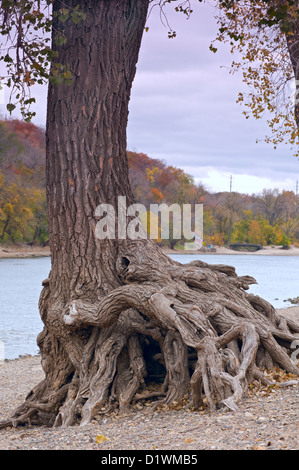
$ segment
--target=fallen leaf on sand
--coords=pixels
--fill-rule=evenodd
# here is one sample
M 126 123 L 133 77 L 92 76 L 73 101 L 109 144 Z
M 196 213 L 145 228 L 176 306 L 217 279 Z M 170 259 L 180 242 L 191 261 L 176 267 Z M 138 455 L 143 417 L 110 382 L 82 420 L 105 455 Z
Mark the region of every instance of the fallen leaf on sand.
M 96 439 L 96 443 L 98 443 L 98 444 L 103 442 L 107 440 L 108 438 L 105 436 L 101 434 L 97 434 Z
M 184 441 L 185 444 L 189 443 L 194 442 L 194 439 L 190 438 L 191 437 L 186 437 Z

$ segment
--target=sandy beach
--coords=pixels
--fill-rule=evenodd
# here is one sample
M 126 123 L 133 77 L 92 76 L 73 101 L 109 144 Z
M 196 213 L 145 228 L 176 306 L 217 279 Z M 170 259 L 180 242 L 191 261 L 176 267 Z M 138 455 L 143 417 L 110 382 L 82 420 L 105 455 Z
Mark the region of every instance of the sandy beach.
M 237 250 L 239 251 L 234 250 L 224 247 L 216 246 L 216 252 L 203 251 L 197 250 L 199 251 L 192 251 L 184 250 L 180 251 L 168 249 L 163 250 L 168 254 L 189 254 L 212 255 L 246 255 L 250 256 L 255 255 L 262 256 L 260 255 L 291 256 L 299 256 L 299 247 L 292 246 L 288 249 L 284 249 L 280 246 L 266 246 L 261 249 L 257 251 L 252 252 L 244 250 L 245 251 Z

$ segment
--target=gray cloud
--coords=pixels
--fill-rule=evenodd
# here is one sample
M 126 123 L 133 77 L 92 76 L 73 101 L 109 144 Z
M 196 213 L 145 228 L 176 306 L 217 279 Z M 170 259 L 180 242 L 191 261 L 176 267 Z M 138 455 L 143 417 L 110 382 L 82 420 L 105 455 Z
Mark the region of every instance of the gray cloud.
M 175 14 L 169 9 L 170 22 L 177 35 L 176 39 L 167 39 L 167 30 L 161 24 L 157 10 L 149 22 L 149 32 L 144 35 L 136 76 L 133 86 L 128 129 L 128 148 L 146 153 L 150 156 L 163 159 L 169 164 L 181 167 L 198 179 L 200 174 L 204 183 L 211 184 L 211 179 L 207 176 L 212 171 L 225 175 L 229 174 L 239 175 L 243 182 L 247 174 L 252 192 L 261 190 L 261 185 L 265 184 L 271 187 L 279 186 L 283 189 L 293 189 L 299 176 L 299 160 L 294 158 L 290 148 L 283 144 L 275 150 L 271 144 L 256 143 L 257 139 L 263 139 L 269 131 L 265 120 L 244 119 L 240 105 L 236 104 L 237 95 L 244 87 L 240 76 L 230 75 L 227 68 L 233 59 L 225 45 L 215 55 L 209 50 L 209 46 L 216 34 L 217 27 L 212 8 L 207 4 L 198 4 L 190 20 L 186 20 L 184 15 Z M 219 188 L 219 180 L 215 177 L 214 189 Z

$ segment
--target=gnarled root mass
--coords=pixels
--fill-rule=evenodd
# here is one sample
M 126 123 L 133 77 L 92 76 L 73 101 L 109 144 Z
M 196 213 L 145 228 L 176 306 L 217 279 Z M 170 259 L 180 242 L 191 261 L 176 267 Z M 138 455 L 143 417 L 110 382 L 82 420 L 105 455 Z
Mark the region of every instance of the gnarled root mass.
M 33 389 L 24 402 L 3 426 L 29 423 L 59 426 L 89 423 L 98 412 L 103 413 L 111 406 L 117 404 L 121 413 L 127 411 L 133 401 L 141 396 L 154 397 L 156 404 L 171 404 L 189 393 L 194 410 L 201 407 L 204 399 L 212 411 L 222 406 L 234 411 L 246 394 L 249 384 L 255 379 L 270 384 L 262 371 L 276 365 L 297 376 L 299 369 L 291 357 L 293 343 L 299 330 L 299 325 L 280 317 L 270 303 L 246 291 L 256 281 L 249 276 L 238 277 L 232 266 L 212 265 L 197 261 L 182 265 L 171 260 L 157 251 L 140 249 L 136 242 L 132 249 L 120 255 L 116 264 L 119 286 L 101 298 L 75 298 L 67 305 L 50 303 L 47 281 L 41 294 L 40 309 L 45 328 L 38 338 L 46 378 Z M 150 379 L 160 383 L 160 389 L 145 395 L 139 393 Z

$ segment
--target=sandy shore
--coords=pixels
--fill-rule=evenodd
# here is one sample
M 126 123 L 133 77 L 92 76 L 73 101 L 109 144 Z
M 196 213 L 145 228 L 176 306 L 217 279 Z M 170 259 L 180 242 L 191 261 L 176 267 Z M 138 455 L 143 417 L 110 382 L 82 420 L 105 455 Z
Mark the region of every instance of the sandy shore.
M 299 306 L 294 306 L 290 307 L 281 309 L 277 309 L 277 312 L 281 315 L 299 324 Z
M 216 252 L 191 251 L 185 250 L 179 251 L 168 249 L 164 249 L 165 253 L 170 254 L 191 254 L 210 255 L 246 255 L 250 256 L 255 255 L 265 255 L 286 256 L 299 256 L 299 248 L 293 246 L 289 249 L 283 249 L 279 246 L 267 246 L 257 251 L 252 252 L 246 251 L 237 251 L 224 247 L 220 247 L 216 246 Z
M 240 251 L 236 251 L 223 247 L 216 247 L 216 252 L 189 251 L 187 250 L 180 251 L 168 249 L 163 249 L 164 252 L 168 254 L 198 254 L 202 256 L 206 254 L 213 255 L 246 255 L 250 256 L 255 255 L 261 256 L 262 255 L 293 256 L 299 256 L 299 248 L 292 246 L 290 249 L 286 250 L 278 246 L 273 247 L 271 246 L 267 246 L 256 252 Z M 40 247 L 18 246 L 0 246 L 0 258 L 24 258 L 50 256 L 50 252 L 49 247 Z
M 18 246 L 12 246 L 6 247 L 0 246 L 0 259 L 3 258 L 22 258 L 41 257 L 45 257 L 50 256 L 50 251 L 48 247 L 40 247 Z

